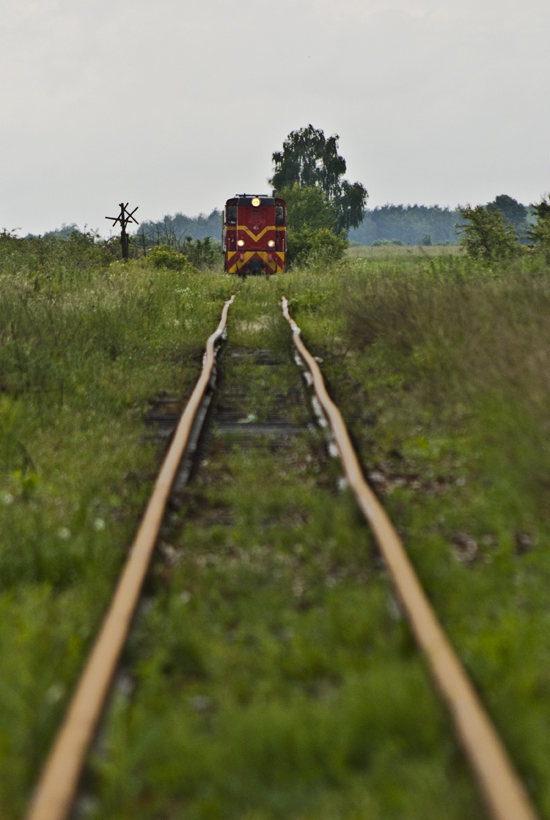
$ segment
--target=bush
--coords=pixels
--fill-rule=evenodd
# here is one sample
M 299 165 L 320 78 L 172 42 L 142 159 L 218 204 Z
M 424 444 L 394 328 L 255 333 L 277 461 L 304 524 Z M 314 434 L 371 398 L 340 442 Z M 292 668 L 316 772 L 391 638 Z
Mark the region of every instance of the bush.
M 199 269 L 214 267 L 221 259 L 221 245 L 215 241 L 213 242 L 209 236 L 205 237 L 202 241 L 198 239 L 193 240 L 192 236 L 187 236 L 181 246 L 182 251 L 192 265 Z
M 467 223 L 458 227 L 462 234 L 460 242 L 469 257 L 486 261 L 496 261 L 508 259 L 518 255 L 521 251 L 514 226 L 506 220 L 499 208 L 488 208 L 480 205 L 472 209 L 469 205 L 458 210 L 461 216 Z
M 532 206 L 532 208 L 536 216 L 536 223 L 527 233 L 528 239 L 541 251 L 545 254 L 546 260 L 550 265 L 550 198 L 543 197 L 540 203 Z
M 102 240 L 95 231 L 84 231 L 72 230 L 70 236 L 51 234 L 43 236 L 29 236 L 21 238 L 4 229 L 0 234 L 0 263 L 4 271 L 25 271 L 32 274 L 43 273 L 50 277 L 62 275 L 70 270 L 75 273 L 102 266 L 107 265 L 116 258 L 120 247 L 120 240 Z
M 381 246 L 403 246 L 406 244 L 402 241 L 397 239 L 377 239 L 372 242 L 372 246 L 378 247 Z
M 343 256 L 348 244 L 343 233 L 336 235 L 328 228 L 313 229 L 306 227 L 298 231 L 287 230 L 287 262 L 290 267 L 295 265 L 304 266 L 315 264 L 329 265 L 340 260 Z
M 184 271 L 182 270 L 190 271 L 195 270 L 185 255 L 177 253 L 167 245 L 160 245 L 155 247 L 148 253 L 147 258 L 155 267 L 159 268 L 164 267 L 171 270 Z

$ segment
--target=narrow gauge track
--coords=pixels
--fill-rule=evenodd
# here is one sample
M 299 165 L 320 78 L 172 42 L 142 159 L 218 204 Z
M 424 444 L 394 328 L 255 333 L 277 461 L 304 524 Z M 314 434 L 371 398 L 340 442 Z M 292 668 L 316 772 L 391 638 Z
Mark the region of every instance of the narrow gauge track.
M 314 405 L 322 423 L 329 426 L 333 437 L 332 445 L 340 456 L 346 478 L 374 535 L 419 646 L 426 658 L 433 677 L 449 709 L 456 731 L 468 758 L 491 816 L 497 820 L 536 820 L 537 815 L 498 735 L 433 611 L 395 530 L 376 497 L 366 482 L 340 412 L 327 393 L 320 368 L 301 340 L 300 330 L 289 315 L 287 300 L 282 298 L 283 313 L 291 328 L 297 364 L 304 368 L 304 377 L 315 393 Z M 27 820 L 66 820 L 72 810 L 87 752 L 93 740 L 132 621 L 161 527 L 170 494 L 179 489 L 189 474 L 201 427 L 214 389 L 216 345 L 224 334 L 232 297 L 224 306 L 219 326 L 207 341 L 202 372 L 180 419 L 101 630 L 77 687 L 70 706 L 45 766 L 27 815 Z M 251 417 L 246 427 L 247 436 L 272 432 L 290 436 L 296 431 L 288 419 L 275 417 L 259 425 Z M 217 419 L 218 429 L 234 432 L 241 430 L 238 407 L 228 407 Z

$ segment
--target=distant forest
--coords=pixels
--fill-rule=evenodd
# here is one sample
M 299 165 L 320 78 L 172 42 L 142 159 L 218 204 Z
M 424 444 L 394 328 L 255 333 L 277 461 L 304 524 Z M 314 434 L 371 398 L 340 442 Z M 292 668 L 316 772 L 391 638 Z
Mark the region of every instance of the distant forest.
M 348 239 L 368 246 L 377 240 L 397 240 L 405 244 L 416 245 L 427 241 L 436 244 L 458 242 L 454 227 L 461 220 L 458 211 L 440 207 L 388 205 L 367 211 L 363 221 L 359 227 L 349 231 Z M 138 236 L 144 233 L 147 239 L 161 243 L 173 239 L 183 240 L 187 236 L 203 240 L 207 235 L 220 241 L 221 231 L 221 212 L 215 208 L 209 216 L 203 215 L 192 218 L 179 213 L 173 216 L 166 216 L 162 220 L 142 222 L 137 232 Z
M 364 219 L 360 226 L 349 231 L 348 239 L 366 245 L 370 245 L 377 240 L 396 240 L 408 245 L 457 243 L 456 225 L 462 221 L 458 211 L 437 206 L 401 205 L 385 205 L 366 212 Z
M 462 221 L 458 209 L 442 208 L 438 206 L 408 205 L 388 205 L 367 210 L 361 224 L 348 232 L 348 240 L 365 245 L 381 242 L 393 241 L 409 245 L 430 244 L 453 244 L 458 242 L 457 227 Z M 165 216 L 162 220 L 142 222 L 137 230 L 137 237 L 145 236 L 147 244 L 172 244 L 176 241 L 184 241 L 187 236 L 195 240 L 203 240 L 208 236 L 220 243 L 222 212 L 215 208 L 209 215 L 202 214 L 197 217 L 189 217 L 179 213 Z M 502 194 L 486 207 L 498 207 L 515 226 L 519 236 L 523 234 L 530 219 L 529 208 Z M 76 226 L 64 226 L 48 235 L 59 234 L 69 236 Z
M 222 212 L 214 208 L 209 216 L 202 214 L 197 217 L 189 217 L 179 213 L 173 216 L 165 216 L 162 220 L 142 222 L 137 231 L 138 238 L 144 234 L 147 239 L 154 242 L 171 244 L 174 239 L 182 241 L 189 236 L 193 239 L 203 240 L 208 236 L 221 243 Z

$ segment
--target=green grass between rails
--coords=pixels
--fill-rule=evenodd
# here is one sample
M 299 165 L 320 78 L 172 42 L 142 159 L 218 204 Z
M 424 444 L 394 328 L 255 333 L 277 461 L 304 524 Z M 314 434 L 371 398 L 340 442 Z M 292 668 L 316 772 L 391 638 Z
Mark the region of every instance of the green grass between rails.
M 548 345 L 549 271 L 536 259 L 524 259 L 505 269 L 480 267 L 459 256 L 384 254 L 353 258 L 333 270 L 312 269 L 264 280 L 153 270 L 143 262 L 110 265 L 28 259 L 9 248 L 0 254 L 0 449 L 3 467 L 0 477 L 0 611 L 0 803 L 7 820 L 20 816 L 108 599 L 160 457 L 144 440 L 143 411 L 156 392 L 188 393 L 198 370 L 200 352 L 228 294 L 240 290 L 230 315 L 229 345 L 270 348 L 289 363 L 270 378 L 254 364 L 228 371 L 228 379 L 247 379 L 251 412 L 267 407 L 266 385 L 283 391 L 300 379 L 290 357 L 290 335 L 277 303 L 284 292 L 313 352 L 323 359 L 323 369 L 433 603 L 492 714 L 544 816 L 550 817 L 547 740 L 550 719 L 548 603 L 548 378 L 543 366 Z M 346 818 L 484 818 L 443 709 L 392 598 L 391 590 L 351 498 L 337 489 L 335 466 L 321 459 L 319 439 L 312 432 L 297 440 L 295 453 L 219 452 L 203 485 L 200 473 L 187 492 L 186 511 L 172 520 L 171 544 L 180 560 L 156 561 L 149 592 L 124 657 L 129 683 L 116 688 L 106 722 L 100 751 L 93 754 L 88 816 L 116 818 Z
M 106 752 L 93 754 L 96 800 L 89 803 L 90 817 L 131 818 L 331 818 L 336 817 L 423 818 L 428 810 L 436 818 L 484 817 L 444 716 L 406 626 L 401 620 L 384 572 L 376 569 L 369 534 L 350 494 L 337 491 L 338 464 L 325 458 L 319 435 L 306 430 L 282 450 L 222 448 L 215 438 L 205 453 L 208 463 L 188 489 L 184 509 L 172 521 L 167 565 L 156 565 L 157 595 L 147 602 L 123 661 L 128 682 L 117 694 L 107 722 Z M 242 415 L 269 416 L 269 399 L 300 387 L 300 374 L 290 356 L 288 324 L 281 317 L 274 282 L 248 280 L 230 314 L 224 381 L 245 394 Z M 275 369 L 228 357 L 233 347 L 270 349 L 286 363 Z

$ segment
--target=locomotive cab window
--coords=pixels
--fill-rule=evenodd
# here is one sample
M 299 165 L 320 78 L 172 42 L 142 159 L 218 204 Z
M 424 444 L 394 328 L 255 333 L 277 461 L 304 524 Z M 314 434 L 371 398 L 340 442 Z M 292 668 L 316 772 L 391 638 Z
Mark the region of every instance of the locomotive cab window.
M 275 213 L 275 218 L 276 226 L 283 226 L 284 224 L 284 210 L 282 206 L 276 206 Z
M 237 222 L 237 207 L 238 206 L 234 205 L 227 206 L 226 219 L 226 223 L 229 225 L 235 225 Z

